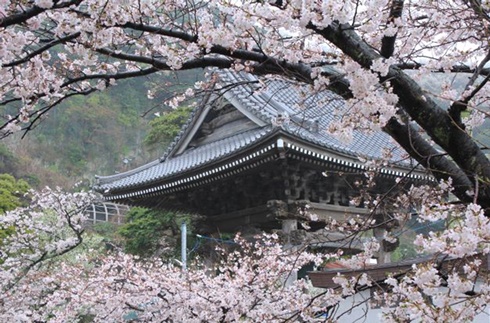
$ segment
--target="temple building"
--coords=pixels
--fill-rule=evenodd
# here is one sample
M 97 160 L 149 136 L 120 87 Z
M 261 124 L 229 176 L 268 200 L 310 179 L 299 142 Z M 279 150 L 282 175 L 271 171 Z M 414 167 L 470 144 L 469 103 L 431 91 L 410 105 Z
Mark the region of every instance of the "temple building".
M 397 185 L 428 180 L 425 170 L 415 168 L 402 149 L 386 134 L 380 131 L 368 134 L 354 130 L 350 142 L 344 142 L 326 131 L 336 117 L 336 112 L 344 106 L 343 98 L 329 92 L 312 92 L 309 86 L 299 86 L 288 81 L 272 78 L 261 79 L 243 72 L 218 71 L 214 87 L 194 110 L 189 119 L 162 158 L 127 172 L 108 176 L 98 176 L 95 189 L 103 194 L 106 201 L 134 206 L 182 211 L 203 216 L 205 220 L 200 230 L 208 232 L 233 232 L 255 228 L 268 231 L 280 229 L 289 234 L 294 231 L 313 232 L 323 227 L 326 221 L 343 221 L 359 216 L 389 223 L 389 206 L 378 208 L 374 215 L 365 206 L 366 201 L 359 197 L 362 191 L 372 196 L 381 196 L 399 191 Z M 364 187 L 365 173 L 370 170 L 376 173 L 374 186 Z M 341 241 L 339 232 L 330 232 L 329 244 L 332 248 Z M 360 160 L 382 160 L 387 150 L 390 157 L 382 163 L 370 166 Z

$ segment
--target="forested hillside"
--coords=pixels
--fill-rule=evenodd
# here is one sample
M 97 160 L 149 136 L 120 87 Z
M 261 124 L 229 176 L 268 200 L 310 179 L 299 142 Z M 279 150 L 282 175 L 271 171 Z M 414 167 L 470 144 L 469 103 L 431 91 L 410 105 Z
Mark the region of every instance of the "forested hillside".
M 181 91 L 194 83 L 199 76 L 199 72 L 188 72 L 177 75 L 172 73 L 156 76 L 122 81 L 107 91 L 99 92 L 86 96 L 72 97 L 51 111 L 50 115 L 24 137 L 20 134 L 4 139 L 0 151 L 0 173 L 8 173 L 17 178 L 23 178 L 35 187 L 48 185 L 69 188 L 81 180 L 84 186 L 89 186 L 95 174 L 106 175 L 126 170 L 141 164 L 161 154 L 164 148 L 152 142 L 151 148 L 143 143 L 151 126 L 150 121 L 158 117 L 154 114 L 161 114 L 169 109 L 164 102 L 177 91 Z M 155 93 L 155 98 L 150 100 L 147 95 L 149 90 Z M 154 120 L 153 124 L 158 125 Z

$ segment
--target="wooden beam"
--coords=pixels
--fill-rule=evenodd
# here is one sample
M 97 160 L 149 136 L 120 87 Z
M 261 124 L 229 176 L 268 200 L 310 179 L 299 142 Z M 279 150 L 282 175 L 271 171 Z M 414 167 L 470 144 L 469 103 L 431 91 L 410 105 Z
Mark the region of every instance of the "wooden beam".
M 309 207 L 308 212 L 318 215 L 320 221 L 324 221 L 330 218 L 332 218 L 339 222 L 348 220 L 358 215 L 362 217 L 367 217 L 372 213 L 369 209 L 353 207 L 348 207 L 329 204 L 308 202 Z
M 234 231 L 239 228 L 250 226 L 255 227 L 259 226 L 260 227 L 265 224 L 270 224 L 266 226 L 269 226 L 274 224 L 279 225 L 279 223 L 271 214 L 269 209 L 266 205 L 258 206 L 223 214 L 208 217 L 209 220 L 218 230 L 226 232 L 230 231 Z

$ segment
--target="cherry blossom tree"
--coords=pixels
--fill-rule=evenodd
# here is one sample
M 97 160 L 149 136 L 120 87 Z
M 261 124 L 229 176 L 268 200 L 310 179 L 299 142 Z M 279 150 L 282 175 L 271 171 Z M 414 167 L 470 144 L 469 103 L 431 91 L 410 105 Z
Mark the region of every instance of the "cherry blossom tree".
M 244 69 L 255 74 L 273 74 L 309 84 L 316 90 L 328 89 L 337 92 L 347 100 L 343 118 L 330 131 L 346 126 L 367 129 L 383 129 L 405 148 L 407 152 L 440 179 L 452 178 L 457 196 L 461 201 L 472 202 L 474 197 L 485 210 L 490 205 L 489 192 L 490 164 L 481 147 L 471 136 L 470 128 L 483 122 L 486 112 L 488 71 L 485 66 L 490 57 L 487 44 L 489 19 L 487 2 L 473 1 L 392 1 L 385 0 L 347 1 L 107 1 L 55 1 L 49 0 L 25 2 L 11 0 L 0 3 L 0 60 L 1 64 L 0 105 L 18 107 L 5 110 L 4 135 L 21 128 L 28 130 L 59 102 L 74 95 L 87 94 L 114 84 L 119 79 L 151 74 L 159 71 L 210 67 Z M 462 90 L 447 81 L 437 85 L 437 93 L 430 93 L 417 83 L 422 76 L 433 73 L 451 73 L 466 72 L 468 77 Z M 447 101 L 448 107 L 435 100 L 434 95 Z M 432 140 L 441 148 L 434 148 Z
M 279 245 L 267 239 L 260 239 L 258 245 L 238 239 L 240 250 L 227 255 L 215 268 L 198 268 L 184 272 L 178 267 L 157 262 L 141 262 L 129 256 L 120 253 L 101 258 L 86 255 L 71 263 L 64 262 L 57 266 L 57 271 L 39 271 L 25 278 L 24 285 L 15 292 L 23 294 L 22 302 L 8 296 L 4 302 L 7 310 L 0 315 L 4 321 L 24 315 L 26 321 L 40 321 L 67 322 L 83 316 L 99 321 L 122 321 L 136 318 L 140 321 L 230 322 L 239 321 L 267 322 L 303 319 L 309 321 L 324 321 L 318 318 L 329 306 L 334 305 L 341 299 L 341 295 L 332 291 L 320 291 L 313 295 L 308 294 L 309 285 L 303 280 L 288 286 L 283 285 L 285 278 L 293 269 L 318 258 L 304 253 L 299 257 L 281 249 Z M 211 274 L 213 270 L 218 274 Z
M 342 295 L 331 290 L 310 293 L 308 282 L 303 280 L 285 284 L 289 275 L 309 263 L 319 264 L 326 259 L 338 259 L 337 255 L 317 255 L 285 249 L 278 243 L 276 235 L 265 235 L 250 241 L 237 236 L 232 250 L 218 249 L 221 259 L 212 267 L 201 265 L 199 261 L 186 271 L 157 259 L 142 261 L 118 251 L 109 254 L 96 248 L 88 249 L 85 253 L 76 251 L 86 237 L 82 226 L 85 209 L 94 198 L 92 194 L 82 193 L 70 194 L 57 190 L 47 189 L 40 193 L 32 192 L 33 200 L 31 206 L 10 211 L 0 218 L 0 229 L 9 231 L 0 241 L 0 287 L 2 294 L 0 305 L 0 317 L 1 321 L 32 322 L 70 322 L 82 319 L 109 322 L 137 319 L 141 321 L 165 321 L 208 322 L 253 321 L 322 320 L 321 315 L 341 299 Z
M 47 278 L 43 278 L 40 274 L 48 264 L 74 249 L 83 242 L 82 234 L 83 230 L 82 223 L 84 219 L 83 211 L 93 199 L 93 195 L 85 193 L 67 194 L 58 189 L 54 190 L 46 189 L 41 192 L 30 191 L 32 202 L 28 207 L 18 208 L 12 211 L 8 211 L 0 217 L 0 270 L 0 289 L 4 296 L 0 305 L 0 317 L 27 320 L 28 315 L 23 308 L 29 308 L 28 312 L 32 311 L 32 306 L 39 303 L 45 293 L 49 293 L 52 285 L 57 283 Z
M 237 235 L 233 247 L 218 247 L 219 260 L 211 266 L 206 266 L 198 260 L 185 271 L 160 259 L 142 260 L 119 251 L 107 252 L 94 245 L 82 251 L 76 251 L 88 237 L 83 231 L 84 210 L 95 196 L 85 193 L 68 194 L 58 190 L 47 189 L 40 193 L 30 192 L 33 198 L 30 206 L 10 211 L 0 218 L 0 229 L 8 232 L 0 241 L 0 267 L 2 299 L 0 303 L 0 317 L 2 321 L 30 322 L 68 322 L 82 320 L 100 322 L 137 321 L 242 322 L 335 321 L 346 314 L 338 308 L 344 299 L 368 288 L 378 287 L 386 292 L 378 294 L 374 297 L 392 306 L 384 311 L 386 321 L 414 320 L 435 321 L 453 319 L 457 321 L 470 320 L 485 309 L 490 299 L 490 286 L 487 281 L 475 287 L 476 280 L 482 275 L 482 259 L 467 257 L 478 252 L 488 254 L 488 243 L 490 235 L 490 221 L 478 205 L 449 206 L 445 209 L 423 212 L 422 217 L 439 218 L 451 218 L 453 224 L 450 229 L 425 237 L 419 236 L 415 242 L 424 251 L 460 259 L 460 264 L 443 271 L 437 258 L 421 263 L 402 275 L 380 280 L 365 274 L 350 277 L 338 275 L 334 280 L 338 287 L 314 290 L 306 279 L 288 283 L 288 277 L 305 265 L 336 261 L 353 268 L 365 268 L 367 259 L 371 258 L 379 246 L 375 240 L 365 242 L 365 252 L 349 258 L 340 258 L 341 254 L 312 254 L 301 248 L 288 249 L 280 244 L 276 234 L 258 236 L 248 240 Z M 448 184 L 438 187 L 414 191 L 399 200 L 416 197 L 421 209 L 433 205 L 435 190 L 452 190 Z
M 434 320 L 457 319 L 466 314 L 480 312 L 489 300 L 488 282 L 479 291 L 474 288 L 479 266 L 478 260 L 465 260 L 472 255 L 489 253 L 490 231 L 490 162 L 485 153 L 486 148 L 472 136 L 472 129 L 482 124 L 488 113 L 487 108 L 490 52 L 488 47 L 490 6 L 486 1 L 472 0 L 411 1 L 395 0 L 322 1 L 312 0 L 243 1 L 117 0 L 36 0 L 32 1 L 0 0 L 0 103 L 4 108 L 3 136 L 22 129 L 28 131 L 60 102 L 76 95 L 86 95 L 113 85 L 120 79 L 146 75 L 161 71 L 213 67 L 247 71 L 255 74 L 286 78 L 293 84 L 307 84 L 315 91 L 332 90 L 345 99 L 344 110 L 336 112 L 342 117 L 326 131 L 336 133 L 339 129 L 384 130 L 441 183 L 438 188 L 413 188 L 408 194 L 398 197 L 399 208 L 416 206 L 424 220 L 447 220 L 447 230 L 415 240 L 421 251 L 464 260 L 462 265 L 445 274 L 436 260 L 400 277 L 393 277 L 381 283 L 391 286 L 385 298 L 399 305 L 387 313 L 386 319 L 413 319 L 430 317 Z M 24 313 L 27 319 L 39 308 L 46 305 L 49 311 L 39 311 L 39 321 L 57 317 L 56 307 L 68 313 L 82 313 L 84 301 L 71 311 L 72 302 L 61 303 L 60 299 L 75 299 L 81 295 L 105 295 L 105 319 L 114 313 L 117 320 L 124 312 L 123 304 L 150 315 L 159 311 L 142 309 L 184 300 L 202 298 L 219 307 L 220 318 L 203 316 L 204 320 L 228 321 L 233 317 L 248 319 L 238 308 L 246 299 L 240 299 L 228 306 L 220 306 L 215 278 L 224 283 L 228 266 L 216 276 L 207 276 L 203 272 L 192 272 L 201 285 L 197 290 L 178 279 L 169 268 L 167 277 L 175 277 L 174 287 L 182 283 L 186 287 L 176 291 L 158 280 L 163 275 L 150 276 L 143 282 L 142 266 L 121 256 L 108 262 L 120 264 L 116 267 L 100 264 L 107 275 L 104 280 L 70 285 L 43 273 L 46 282 L 56 284 L 57 288 L 41 287 L 35 294 L 40 300 L 47 291 L 55 290 L 63 296 L 47 303 L 28 302 L 18 311 L 16 305 L 2 308 Z M 18 249 L 8 252 L 4 263 L 6 284 L 2 288 L 35 287 L 21 282 L 31 282 L 35 279 L 13 269 L 25 268 L 34 275 L 37 264 L 70 249 L 79 239 L 77 228 L 71 227 L 72 237 L 55 245 L 40 243 L 50 248 L 43 251 L 31 251 L 13 240 L 8 244 Z M 299 306 L 283 310 L 280 299 L 274 297 L 276 306 L 262 308 L 266 301 L 261 297 L 254 306 L 275 314 L 272 319 L 287 320 L 285 313 L 289 311 L 299 317 L 305 304 L 317 306 L 312 299 L 299 304 L 283 295 L 288 302 Z M 367 277 L 353 280 L 339 278 L 342 298 L 355 293 L 360 287 L 379 283 Z M 123 271 L 128 263 L 139 274 L 130 284 L 111 274 L 111 270 Z M 432 75 L 451 75 L 431 84 L 430 88 L 422 86 L 423 79 Z M 153 296 L 131 299 L 132 293 L 140 288 L 154 291 Z M 458 198 L 459 203 L 447 203 L 440 198 L 440 192 L 450 192 Z M 339 302 L 338 294 L 334 293 L 323 299 L 329 307 Z M 77 266 L 63 270 L 81 279 Z M 33 265 L 25 267 L 15 265 L 23 257 Z M 202 306 L 196 303 L 194 319 L 200 319 Z M 204 291 L 209 286 L 209 294 L 189 296 L 188 292 Z M 103 286 L 105 282 L 108 291 L 92 290 L 94 284 Z M 463 75 L 464 85 L 458 88 L 454 79 Z M 231 270 L 233 278 L 241 278 L 238 267 Z M 289 291 L 303 301 L 299 288 Z M 371 244 L 364 256 L 368 256 L 376 247 Z M 456 309 L 451 306 L 458 302 L 468 305 Z M 363 264 L 363 255 L 351 260 Z M 171 291 L 163 296 L 157 294 L 163 290 Z M 25 229 L 27 236 L 34 231 Z

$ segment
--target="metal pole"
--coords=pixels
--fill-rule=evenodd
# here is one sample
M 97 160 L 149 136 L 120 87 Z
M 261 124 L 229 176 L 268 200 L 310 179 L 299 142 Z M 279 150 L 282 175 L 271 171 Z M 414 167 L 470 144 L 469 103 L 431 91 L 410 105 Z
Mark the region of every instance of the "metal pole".
M 187 233 L 186 222 L 183 222 L 181 225 L 181 250 L 182 270 L 185 271 L 186 271 L 187 254 L 187 246 L 186 248 L 187 242 Z

